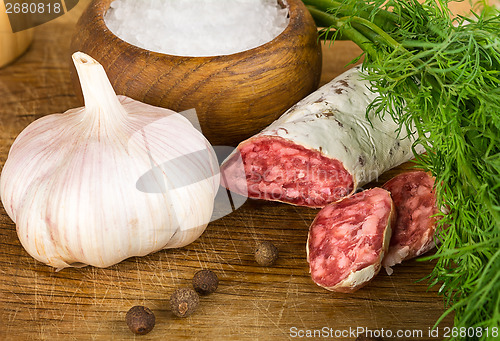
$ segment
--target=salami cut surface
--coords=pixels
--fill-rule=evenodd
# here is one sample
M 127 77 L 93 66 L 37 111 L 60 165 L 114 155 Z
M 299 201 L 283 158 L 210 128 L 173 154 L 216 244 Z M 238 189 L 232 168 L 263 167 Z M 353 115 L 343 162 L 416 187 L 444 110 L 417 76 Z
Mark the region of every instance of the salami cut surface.
M 393 230 L 388 252 L 383 261 L 383 265 L 386 269 L 388 273 L 392 273 L 390 267 L 400 263 L 405 260 L 413 258 L 427 252 L 435 246 L 434 237 L 435 233 L 438 210 L 436 206 L 436 200 L 435 193 L 433 189 L 435 180 L 432 176 L 423 171 L 414 171 L 401 174 L 393 178 L 383 185 L 383 188 L 390 192 L 397 212 L 397 218 Z
M 395 213 L 393 203 L 389 192 L 380 188 L 374 188 L 360 192 L 324 207 L 318 214 L 310 227 L 307 244 L 307 258 L 309 263 L 312 280 L 320 286 L 332 291 L 343 292 L 352 292 L 360 288 L 370 281 L 380 270 L 382 260 L 388 248 L 391 235 L 391 226 L 395 219 Z
M 358 67 L 349 70 L 293 106 L 276 121 L 258 134 L 239 144 L 236 151 L 225 160 L 221 168 L 222 180 L 226 187 L 238 193 L 251 198 L 280 201 L 301 206 L 320 207 L 355 192 L 358 187 L 373 180 L 385 171 L 413 158 L 411 146 L 414 141 L 413 135 L 403 132 L 397 133 L 398 126 L 388 114 L 382 119 L 370 112 L 367 119 L 367 108 L 378 95 L 369 89 L 369 83 L 363 77 Z M 422 151 L 417 145 L 417 151 Z

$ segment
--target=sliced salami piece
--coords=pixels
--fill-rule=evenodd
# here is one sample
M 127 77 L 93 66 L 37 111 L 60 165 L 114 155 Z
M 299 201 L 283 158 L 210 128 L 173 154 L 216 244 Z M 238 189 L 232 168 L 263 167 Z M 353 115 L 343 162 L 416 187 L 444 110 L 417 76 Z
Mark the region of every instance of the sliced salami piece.
M 374 188 L 360 192 L 324 207 L 318 214 L 310 227 L 307 244 L 307 258 L 309 263 L 312 280 L 320 286 L 332 291 L 343 292 L 353 292 L 368 283 L 380 270 L 382 260 L 388 248 L 391 235 L 391 226 L 395 219 L 395 212 L 392 200 L 389 192 L 380 188 Z
M 359 68 L 349 70 L 293 106 L 276 121 L 258 134 L 241 143 L 235 152 L 226 159 L 221 168 L 222 180 L 227 188 L 251 198 L 280 201 L 301 206 L 322 207 L 347 195 L 354 193 L 357 188 L 373 180 L 385 171 L 413 158 L 411 146 L 414 140 L 405 132 L 397 135 L 398 126 L 388 114 L 382 120 L 372 113 L 366 118 L 367 107 L 378 95 L 369 90 L 369 83 L 362 78 Z M 242 163 L 237 160 L 243 160 L 244 171 L 240 170 Z
M 387 255 L 383 260 L 383 265 L 389 274 L 393 273 L 390 267 L 400 263 L 405 260 L 413 258 L 427 252 L 435 246 L 434 237 L 437 219 L 434 215 L 438 213 L 435 194 L 433 189 L 435 181 L 433 177 L 424 171 L 414 171 L 401 174 L 393 178 L 383 185 L 383 188 L 390 192 L 397 212 L 397 219 L 393 229 L 392 237 Z

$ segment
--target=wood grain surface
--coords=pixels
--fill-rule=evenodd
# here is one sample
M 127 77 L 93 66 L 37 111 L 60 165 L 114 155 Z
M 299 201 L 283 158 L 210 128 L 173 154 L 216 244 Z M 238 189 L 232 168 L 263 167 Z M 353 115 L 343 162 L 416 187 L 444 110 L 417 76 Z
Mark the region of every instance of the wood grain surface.
M 32 259 L 19 244 L 14 224 L 0 206 L 0 340 L 127 340 L 131 339 L 180 340 L 266 340 L 313 339 L 295 337 L 294 331 L 321 329 L 333 332 L 359 328 L 391 330 L 395 334 L 397 330 L 421 331 L 423 336 L 386 338 L 390 340 L 443 340 L 443 327 L 452 325 L 452 317 L 447 317 L 440 326 L 440 337 L 429 337 L 428 332 L 445 308 L 435 286 L 429 289 L 427 281 L 419 281 L 433 269 L 433 262 L 410 261 L 394 268 L 394 274 L 389 276 L 382 272 L 368 286 L 353 294 L 331 293 L 315 285 L 310 279 L 305 248 L 308 228 L 318 210 L 252 200 L 230 215 L 210 224 L 200 239 L 181 249 L 163 251 L 141 258 L 132 258 L 106 269 L 90 267 L 79 269 L 65 269 L 59 272 Z M 0 167 L 4 164 L 10 147 L 15 138 L 29 123 L 47 114 L 61 112 L 79 105 L 69 78 L 69 47 L 73 27 L 88 1 L 80 1 L 79 5 L 66 15 L 36 28 L 33 43 L 28 52 L 14 63 L 0 70 Z M 213 269 L 221 280 L 217 292 L 201 299 L 201 305 L 195 314 L 185 319 L 175 318 L 168 306 L 168 299 L 174 288 L 189 286 L 193 273 L 202 268 Z M 323 84 L 342 72 L 344 65 L 360 51 L 349 42 L 340 42 L 332 46 L 324 46 Z M 135 337 L 123 322 L 127 309 L 139 304 L 148 306 L 156 315 L 156 327 L 149 335 Z M 273 241 L 279 249 L 281 255 L 274 267 L 258 267 L 253 258 L 254 245 L 260 240 Z M 401 167 L 381 176 L 381 183 L 405 167 Z M 327 337 L 314 339 L 355 340 L 351 337 Z

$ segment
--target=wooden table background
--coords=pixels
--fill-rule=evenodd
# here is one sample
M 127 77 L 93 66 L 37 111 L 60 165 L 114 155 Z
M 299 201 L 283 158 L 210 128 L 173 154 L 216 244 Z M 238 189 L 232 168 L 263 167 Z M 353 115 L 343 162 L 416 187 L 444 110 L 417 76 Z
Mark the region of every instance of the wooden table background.
M 106 269 L 90 267 L 57 271 L 32 259 L 23 249 L 17 238 L 15 226 L 0 205 L 0 340 L 103 340 L 114 339 L 271 340 L 293 339 L 291 329 L 310 330 L 326 327 L 335 330 L 345 330 L 350 328 L 422 330 L 424 337 L 405 338 L 411 340 L 442 340 L 442 327 L 452 325 L 452 316 L 443 321 L 439 338 L 429 338 L 426 333 L 445 309 L 437 287 L 429 289 L 427 281 L 419 281 L 432 270 L 434 263 L 411 261 L 396 267 L 393 275 L 388 277 L 383 270 L 368 286 L 353 294 L 331 293 L 315 285 L 310 279 L 305 248 L 308 228 L 318 210 L 260 201 L 247 201 L 242 208 L 223 218 L 210 224 L 201 238 L 185 248 L 160 252 L 141 258 L 133 258 Z M 31 122 L 47 114 L 61 112 L 79 105 L 69 79 L 69 46 L 74 24 L 89 1 L 85 0 L 64 16 L 36 28 L 33 44 L 26 54 L 12 64 L 0 70 L 0 167 L 4 164 L 10 147 L 16 136 Z M 193 274 L 200 268 L 213 269 L 219 275 L 220 284 L 217 292 L 201 299 L 201 305 L 195 314 L 185 319 L 176 318 L 168 308 L 168 297 L 175 288 L 189 285 Z M 324 66 L 322 84 L 340 73 L 347 62 L 360 51 L 349 42 L 338 42 L 333 47 L 324 45 Z M 136 337 L 128 329 L 124 321 L 125 314 L 130 307 L 139 304 L 149 306 L 156 314 L 156 327 L 149 335 Z M 260 240 L 274 241 L 280 251 L 280 258 L 274 267 L 260 267 L 253 260 L 253 247 Z M 387 180 L 397 169 L 379 178 L 381 182 Z

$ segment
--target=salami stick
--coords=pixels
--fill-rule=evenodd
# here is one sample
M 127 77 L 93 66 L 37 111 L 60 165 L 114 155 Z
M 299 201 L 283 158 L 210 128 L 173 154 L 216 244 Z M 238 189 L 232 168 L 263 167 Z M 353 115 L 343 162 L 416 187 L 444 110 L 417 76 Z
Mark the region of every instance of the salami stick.
M 329 290 L 340 292 L 353 292 L 368 283 L 380 270 L 382 260 L 388 247 L 391 234 L 391 226 L 394 222 L 395 218 L 394 206 L 389 192 L 380 188 L 373 188 L 356 194 L 337 202 L 325 206 L 318 214 L 310 227 L 307 244 L 307 257 L 310 267 L 311 277 L 316 284 Z
M 279 201 L 301 206 L 320 207 L 353 193 L 361 186 L 375 179 L 385 171 L 413 158 L 411 146 L 414 140 L 405 131 L 398 135 L 397 130 L 398 126 L 388 114 L 382 120 L 371 112 L 369 121 L 366 116 L 367 108 L 377 95 L 369 90 L 367 81 L 362 78 L 359 68 L 353 68 L 336 78 L 296 104 L 272 124 L 256 135 L 239 144 L 236 151 L 225 160 L 221 169 L 226 187 L 240 194 L 259 199 Z M 242 164 L 236 160 L 243 160 L 244 173 L 240 168 Z
M 383 260 L 383 265 L 388 273 L 392 275 L 392 270 L 390 267 L 412 258 L 416 257 L 432 249 L 435 245 L 434 238 L 437 218 L 435 215 L 439 212 L 436 206 L 436 199 L 434 191 L 434 177 L 423 171 L 414 171 L 401 174 L 393 178 L 384 184 L 382 187 L 390 192 L 397 212 L 397 219 L 393 228 L 393 232 L 387 255 Z

